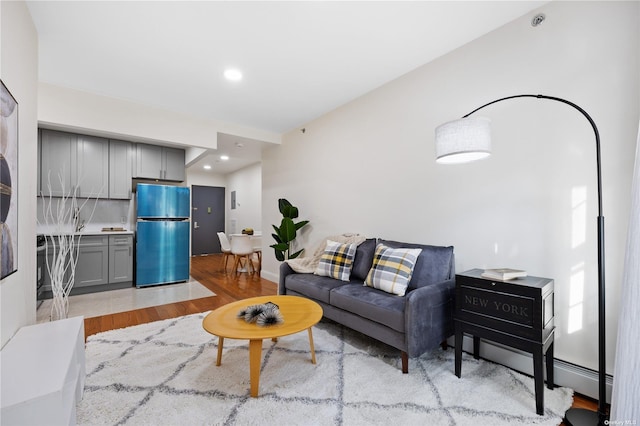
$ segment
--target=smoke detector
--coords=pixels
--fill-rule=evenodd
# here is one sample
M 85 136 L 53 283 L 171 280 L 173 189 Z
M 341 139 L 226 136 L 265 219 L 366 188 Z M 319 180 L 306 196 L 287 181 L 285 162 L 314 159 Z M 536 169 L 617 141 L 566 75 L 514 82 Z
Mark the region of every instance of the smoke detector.
M 535 27 L 541 24 L 546 18 L 545 14 L 540 13 L 540 14 L 535 15 L 532 20 L 531 23 L 532 26 Z

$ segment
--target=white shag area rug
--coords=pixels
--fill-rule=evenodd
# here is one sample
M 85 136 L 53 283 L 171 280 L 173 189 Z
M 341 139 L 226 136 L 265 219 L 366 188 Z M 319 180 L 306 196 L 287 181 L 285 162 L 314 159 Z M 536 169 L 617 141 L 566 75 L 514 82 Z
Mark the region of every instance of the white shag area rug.
M 308 334 L 304 332 L 280 338 L 277 342 L 263 340 L 262 364 L 258 399 L 249 397 L 248 341 L 225 339 L 221 366 L 215 367 L 218 339 L 203 330 L 202 321 L 206 314 L 197 314 L 101 333 L 89 337 L 86 346 L 86 382 L 84 396 L 77 408 L 78 425 L 373 425 L 553 425 L 558 425 L 572 402 L 572 390 L 566 388 L 544 389 L 545 415 L 536 416 L 533 379 L 502 366 L 463 354 L 462 379 L 454 376 L 454 349 L 437 349 L 418 358 L 410 359 L 408 375 L 401 374 L 399 351 L 335 323 L 323 321 L 313 328 L 317 365 L 310 362 Z

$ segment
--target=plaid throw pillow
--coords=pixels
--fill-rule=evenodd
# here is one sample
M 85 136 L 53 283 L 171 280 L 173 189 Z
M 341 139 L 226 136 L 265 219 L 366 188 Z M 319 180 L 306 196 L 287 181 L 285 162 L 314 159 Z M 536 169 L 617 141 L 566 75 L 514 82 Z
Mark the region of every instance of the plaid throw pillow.
M 365 285 L 371 287 L 393 294 L 404 296 L 412 275 L 415 264 L 422 249 L 392 248 L 386 246 L 382 244 L 378 244 L 374 256 L 372 268 L 370 270 L 365 281 Z
M 326 276 L 344 281 L 349 281 L 353 261 L 357 247 L 357 244 L 342 244 L 328 239 L 324 252 L 321 257 L 315 272 L 315 275 Z

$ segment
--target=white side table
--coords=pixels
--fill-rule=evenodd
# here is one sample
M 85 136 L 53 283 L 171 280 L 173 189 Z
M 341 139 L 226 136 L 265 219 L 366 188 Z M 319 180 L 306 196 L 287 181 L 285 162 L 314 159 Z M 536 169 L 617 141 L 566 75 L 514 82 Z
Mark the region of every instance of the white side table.
M 76 403 L 82 399 L 85 380 L 85 363 L 84 318 L 81 316 L 68 319 L 22 327 L 0 352 L 1 384 L 0 398 L 1 402 L 0 423 L 8 425 L 21 424 L 76 425 Z

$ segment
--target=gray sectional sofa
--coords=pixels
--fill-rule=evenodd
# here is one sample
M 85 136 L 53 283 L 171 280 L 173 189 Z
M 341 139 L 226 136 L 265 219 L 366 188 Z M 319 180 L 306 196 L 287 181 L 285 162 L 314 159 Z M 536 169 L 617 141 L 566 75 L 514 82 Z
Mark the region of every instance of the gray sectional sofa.
M 279 294 L 295 295 L 310 298 L 322 306 L 325 317 L 401 350 L 403 374 L 408 372 L 408 357 L 416 357 L 440 345 L 446 348 L 446 339 L 454 333 L 453 320 L 455 278 L 453 247 L 443 247 L 374 239 L 368 239 L 358 246 L 351 270 L 350 281 L 346 282 L 332 278 L 308 273 L 297 273 L 284 261 L 280 267 Z M 403 297 L 363 285 L 372 264 L 377 242 L 393 248 L 422 248 L 421 252 L 415 264 L 408 288 Z

